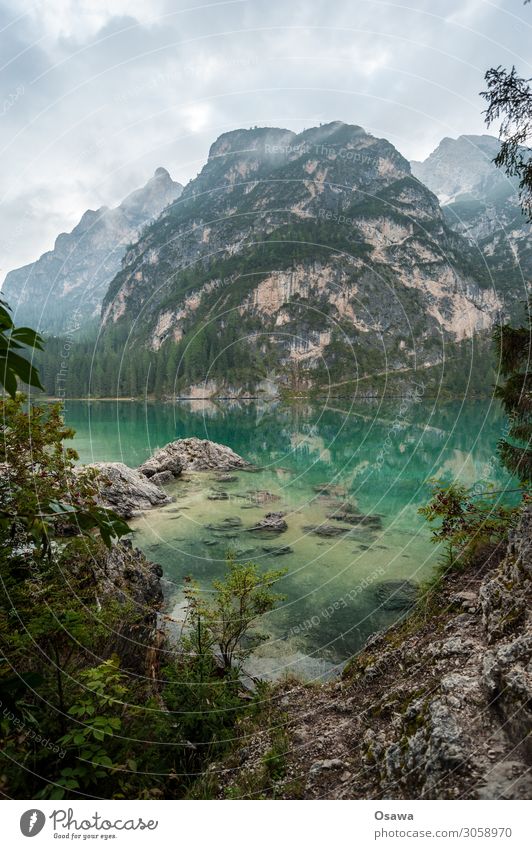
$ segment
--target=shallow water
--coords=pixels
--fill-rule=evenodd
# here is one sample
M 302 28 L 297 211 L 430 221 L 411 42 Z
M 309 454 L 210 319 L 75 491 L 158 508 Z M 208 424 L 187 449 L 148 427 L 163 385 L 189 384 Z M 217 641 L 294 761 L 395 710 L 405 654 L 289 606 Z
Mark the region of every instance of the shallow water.
M 287 598 L 261 622 L 261 630 L 270 636 L 249 662 L 253 674 L 274 675 L 292 671 L 311 677 L 332 675 L 362 645 L 369 634 L 392 623 L 406 611 L 407 601 L 392 581 L 419 582 L 429 577 L 439 554 L 417 509 L 428 499 L 430 478 L 505 486 L 508 478 L 498 465 L 494 449 L 505 424 L 498 408 L 489 402 L 438 403 L 413 398 L 408 401 L 357 404 L 356 409 L 338 401 L 333 407 L 308 405 L 179 403 L 67 402 L 66 421 L 78 431 L 74 443 L 82 460 L 121 460 L 134 467 L 158 448 L 174 438 L 196 436 L 224 443 L 261 468 L 259 472 L 235 472 L 233 481 L 218 481 L 213 473 L 192 473 L 167 488 L 176 501 L 133 522 L 136 544 L 164 568 L 167 603 L 179 621 L 184 576 L 193 575 L 207 591 L 212 578 L 223 575 L 226 551 L 230 549 L 267 567 L 288 569 L 278 588 Z M 288 529 L 280 535 L 258 534 L 248 530 L 269 511 L 284 511 Z M 345 502 L 365 516 L 372 516 L 371 525 L 352 526 L 329 516 Z M 321 525 L 353 529 L 341 536 L 323 537 L 308 529 Z M 208 500 L 209 493 L 225 492 L 224 500 Z M 256 491 L 270 493 L 257 504 Z M 318 489 L 326 483 L 333 488 L 326 494 Z M 273 553 L 286 547 L 289 553 Z

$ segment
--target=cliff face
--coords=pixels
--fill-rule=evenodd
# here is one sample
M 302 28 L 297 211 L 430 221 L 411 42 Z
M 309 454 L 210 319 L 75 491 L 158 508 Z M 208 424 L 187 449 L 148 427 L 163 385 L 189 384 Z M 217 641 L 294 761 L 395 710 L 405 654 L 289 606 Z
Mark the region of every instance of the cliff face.
M 532 225 L 522 213 L 519 203 L 517 179 L 508 177 L 492 163 L 500 148 L 498 140 L 490 136 L 463 135 L 456 139 L 445 138 L 424 162 L 411 162 L 412 172 L 439 197 L 447 224 L 456 232 L 465 237 L 483 260 L 487 271 L 499 292 L 505 299 L 507 309 L 512 314 L 520 301 L 526 299 L 526 289 L 532 280 Z
M 163 602 L 163 594 L 161 586 L 162 568 L 151 562 L 127 540 L 123 540 L 108 550 L 102 546 L 93 563 L 97 598 L 99 602 L 110 600 L 127 609 L 127 615 L 119 616 L 108 640 L 108 654 L 117 653 L 121 659 L 121 668 L 142 677 L 158 679 L 162 635 L 158 628 L 159 617 Z
M 222 375 L 238 384 L 238 363 L 220 364 L 220 355 L 239 347 L 239 360 L 254 363 L 257 380 L 272 374 L 289 383 L 296 372 L 301 380 L 319 380 L 336 371 L 357 375 L 379 367 L 395 369 L 439 362 L 443 341 L 458 341 L 492 325 L 502 304 L 468 242 L 448 228 L 435 195 L 411 174 L 410 165 L 388 141 L 370 136 L 362 128 L 337 122 L 297 134 L 281 129 L 238 130 L 223 135 L 212 145 L 207 165 L 129 251 L 104 300 L 102 318 L 104 335 L 122 327 L 131 331 L 131 343 L 158 351 L 168 342 L 179 344 L 177 378 L 190 384 Z M 204 357 L 195 357 L 196 346 Z
M 493 164 L 493 160 L 498 153 L 500 145 L 495 137 L 488 135 L 462 135 L 456 139 L 444 138 L 424 162 L 411 161 L 411 166 L 413 174 L 436 194 L 442 203 L 448 203 L 463 195 L 476 192 L 494 183 L 503 184 L 507 181 L 503 173 L 497 170 Z
M 530 797 L 532 752 L 528 736 L 532 720 L 532 509 L 528 508 L 512 537 L 505 556 L 447 577 L 430 607 L 423 606 L 406 622 L 372 638 L 338 683 L 319 687 L 286 683 L 278 686 L 272 702 L 269 732 L 252 733 L 227 762 L 212 769 L 219 795 L 238 794 L 240 788 L 257 788 L 266 753 L 270 751 L 280 727 L 284 730 L 284 777 L 260 790 L 261 795 L 310 798 L 430 798 L 521 799 Z
M 119 269 L 127 245 L 137 239 L 142 227 L 159 215 L 162 209 L 178 197 L 183 187 L 172 180 L 165 168 L 159 168 L 145 186 L 133 192 L 115 209 L 103 207 L 95 211 L 88 209 L 71 232 L 58 235 L 53 250 L 44 254 L 35 262 L 10 272 L 6 277 L 2 290 L 12 309 L 18 324 L 27 324 L 44 332 L 57 334 L 74 330 L 96 320 L 99 315 L 102 301 L 109 284 Z

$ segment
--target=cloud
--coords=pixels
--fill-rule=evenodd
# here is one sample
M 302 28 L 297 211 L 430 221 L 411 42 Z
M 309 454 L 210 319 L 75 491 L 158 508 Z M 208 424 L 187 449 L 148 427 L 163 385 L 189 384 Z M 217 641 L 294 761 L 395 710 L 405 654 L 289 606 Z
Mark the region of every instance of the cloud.
M 479 94 L 487 66 L 516 61 L 523 73 L 529 73 L 531 11 L 520 22 L 499 3 L 486 0 L 412 0 L 408 7 L 389 0 L 293 0 L 231 0 L 209 4 L 189 0 L 0 0 L 0 107 L 1 170 L 0 230 L 3 235 L 2 271 L 31 260 L 52 246 L 58 231 L 72 228 L 86 208 L 117 204 L 129 191 L 145 182 L 159 164 L 168 168 L 174 178 L 184 183 L 199 171 L 215 137 L 230 128 L 255 125 L 285 126 L 297 132 L 316 123 L 339 119 L 358 124 L 377 135 L 387 137 L 409 158 L 424 158 L 443 136 L 484 131 Z

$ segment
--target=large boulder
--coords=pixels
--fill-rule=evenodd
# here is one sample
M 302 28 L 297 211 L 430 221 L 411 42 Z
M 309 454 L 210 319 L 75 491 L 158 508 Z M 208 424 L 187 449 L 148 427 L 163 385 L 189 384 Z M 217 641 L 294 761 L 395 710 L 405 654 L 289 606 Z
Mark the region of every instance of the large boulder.
M 158 507 L 171 502 L 171 498 L 158 486 L 137 471 L 119 462 L 91 464 L 91 468 L 97 469 L 99 473 L 97 483 L 100 503 L 112 509 L 123 518 L 128 519 L 154 507 Z
M 168 471 L 176 477 L 183 471 L 228 471 L 238 469 L 250 469 L 251 465 L 227 446 L 206 440 L 194 437 L 175 440 L 157 451 L 137 469 L 141 474 L 149 478 L 156 474 Z
M 120 656 L 122 669 L 143 676 L 158 678 L 160 660 L 166 656 L 162 649 L 162 635 L 158 629 L 158 619 L 163 603 L 163 594 L 160 580 L 163 572 L 162 567 L 151 562 L 127 540 L 122 540 L 109 550 L 103 549 L 96 563 L 96 574 L 99 599 L 111 598 L 124 607 L 125 615 L 117 618 L 113 632 L 109 636 L 109 650 Z

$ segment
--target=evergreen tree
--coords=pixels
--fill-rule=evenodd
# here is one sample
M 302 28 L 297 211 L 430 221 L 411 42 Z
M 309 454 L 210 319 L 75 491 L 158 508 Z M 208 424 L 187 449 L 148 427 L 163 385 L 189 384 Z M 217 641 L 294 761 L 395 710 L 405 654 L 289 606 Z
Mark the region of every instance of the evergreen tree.
M 532 152 L 530 143 L 532 138 L 532 89 L 530 85 L 531 80 L 519 77 L 514 66 L 510 71 L 499 66 L 487 71 L 485 75 L 487 90 L 481 93 L 488 103 L 488 107 L 485 113 L 486 122 L 489 127 L 494 121 L 500 121 L 499 135 L 501 146 L 498 154 L 494 161 L 497 166 L 504 169 L 509 176 L 519 177 L 520 197 L 523 211 L 532 219 Z M 531 0 L 525 0 L 526 6 Z
M 532 335 L 532 298 L 528 300 L 526 324 L 517 328 L 505 325 L 496 328 L 494 337 L 500 360 L 502 375 L 507 378 L 505 383 L 496 387 L 496 394 L 501 400 L 510 421 L 507 437 L 500 440 L 498 447 L 503 464 L 524 482 L 532 480 L 532 408 L 530 363 Z M 532 95 L 531 80 L 519 77 L 514 66 L 510 71 L 500 67 L 488 69 L 485 77 L 488 88 L 482 94 L 489 104 L 485 114 L 487 126 L 500 119 L 499 137 L 502 144 L 494 163 L 508 174 L 519 178 L 520 199 L 523 212 L 532 219 Z
M 530 370 L 530 363 L 532 351 L 532 297 L 528 303 L 526 324 L 517 328 L 507 325 L 499 326 L 494 334 L 501 365 L 501 372 L 507 378 L 505 383 L 496 387 L 496 394 L 501 400 L 510 421 L 507 437 L 500 440 L 498 447 L 503 464 L 524 482 L 530 482 L 532 478 L 532 374 Z

